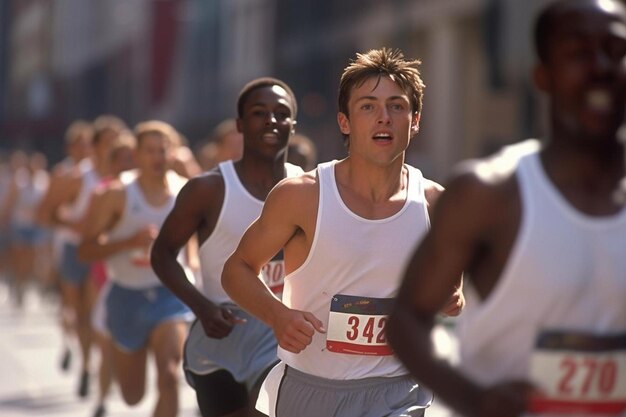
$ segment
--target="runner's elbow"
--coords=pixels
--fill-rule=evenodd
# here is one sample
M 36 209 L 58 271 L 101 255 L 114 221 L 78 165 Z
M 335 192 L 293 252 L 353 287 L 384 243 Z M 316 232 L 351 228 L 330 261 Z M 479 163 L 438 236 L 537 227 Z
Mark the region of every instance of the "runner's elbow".
M 232 269 L 234 268 L 234 260 L 232 254 L 224 264 L 221 280 L 222 286 L 227 293 L 231 296 L 232 286 L 232 281 L 231 277 L 232 273 Z

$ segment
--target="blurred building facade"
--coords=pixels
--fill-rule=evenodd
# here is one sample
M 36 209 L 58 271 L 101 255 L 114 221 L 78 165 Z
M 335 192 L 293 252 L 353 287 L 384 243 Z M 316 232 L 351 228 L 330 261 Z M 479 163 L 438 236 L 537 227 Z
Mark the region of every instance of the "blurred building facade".
M 91 119 L 102 113 L 114 113 L 131 124 L 154 117 L 171 123 L 193 142 L 204 139 L 218 122 L 227 117 L 235 117 L 235 101 L 240 88 L 252 78 L 264 75 L 278 76 L 292 86 L 300 102 L 298 129 L 312 138 L 318 147 L 320 160 L 342 157 L 345 153 L 336 123 L 336 93 L 341 72 L 354 53 L 382 46 L 401 48 L 408 57 L 421 59 L 426 89 L 420 132 L 410 149 L 408 159 L 436 179 L 443 179 L 457 160 L 486 154 L 502 145 L 544 133 L 539 118 L 542 104 L 528 80 L 534 57 L 530 45 L 530 24 L 537 8 L 550 0 L 208 0 L 2 0 L 0 10 L 0 148 L 23 147 L 45 150 L 52 159 L 60 158 L 63 130 L 75 118 Z

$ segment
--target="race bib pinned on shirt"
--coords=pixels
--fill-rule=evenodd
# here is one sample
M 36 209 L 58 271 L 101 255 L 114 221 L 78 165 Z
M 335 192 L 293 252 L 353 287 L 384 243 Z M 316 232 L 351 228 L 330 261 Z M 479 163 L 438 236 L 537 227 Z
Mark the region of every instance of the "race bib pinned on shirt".
M 282 259 L 278 260 L 272 260 L 263 266 L 261 270 L 261 276 L 263 280 L 273 293 L 280 297 L 283 291 L 284 285 L 284 263 Z
M 331 302 L 326 345 L 328 350 L 332 352 L 349 354 L 383 356 L 392 355 L 393 353 L 386 340 L 385 330 L 387 321 L 393 305 L 393 298 L 375 298 L 338 294 L 333 297 Z
M 147 268 L 151 267 L 150 254 L 149 249 L 135 249 L 131 254 L 131 261 L 133 265 L 139 267 L 143 268 Z
M 626 411 L 626 334 L 600 336 L 591 334 L 555 331 L 546 331 L 539 335 L 531 358 L 530 371 L 531 382 L 537 385 L 544 395 L 531 400 L 529 411 L 537 413 L 559 413 L 565 415 L 592 415 L 597 414 L 617 416 Z

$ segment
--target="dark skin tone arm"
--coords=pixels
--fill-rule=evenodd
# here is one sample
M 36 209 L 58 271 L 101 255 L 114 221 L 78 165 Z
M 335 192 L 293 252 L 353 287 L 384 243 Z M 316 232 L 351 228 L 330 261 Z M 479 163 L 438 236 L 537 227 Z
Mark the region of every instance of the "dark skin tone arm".
M 515 239 L 520 218 L 520 204 L 517 195 L 517 185 L 513 177 L 497 178 L 490 174 L 484 177 L 472 174 L 463 174 L 454 179 L 442 195 L 433 213 L 431 229 L 409 263 L 394 311 L 387 328 L 388 339 L 394 350 L 414 376 L 432 389 L 448 404 L 465 415 L 485 417 L 501 417 L 518 416 L 524 411 L 528 397 L 532 391 L 532 387 L 524 381 L 510 381 L 491 387 L 482 387 L 469 380 L 449 365 L 446 361 L 435 356 L 430 337 L 436 315 L 445 304 L 458 281 L 458 277 L 464 270 L 468 274 L 480 297 L 485 299 L 494 287 Z M 458 208 L 463 206 L 463 214 L 459 215 Z
M 219 171 L 214 170 L 206 174 L 193 178 L 183 187 L 178 196 L 174 207 L 167 217 L 153 246 L 151 254 L 151 265 L 157 275 L 164 285 L 191 308 L 201 322 L 207 336 L 219 339 L 227 336 L 238 321 L 228 309 L 216 305 L 208 299 L 190 283 L 182 267 L 177 260 L 180 250 L 186 245 L 190 238 L 196 234 L 200 246 L 211 234 L 219 216 L 224 196 L 224 183 Z
M 438 312 L 447 316 L 458 316 L 465 305 L 465 300 L 462 289 L 463 289 L 463 277 L 461 273 L 454 287 L 453 291 L 449 296 L 443 308 Z M 426 183 L 425 188 L 425 195 L 429 217 L 431 220 L 434 214 L 436 204 L 444 189 L 441 185 L 432 181 L 425 179 Z

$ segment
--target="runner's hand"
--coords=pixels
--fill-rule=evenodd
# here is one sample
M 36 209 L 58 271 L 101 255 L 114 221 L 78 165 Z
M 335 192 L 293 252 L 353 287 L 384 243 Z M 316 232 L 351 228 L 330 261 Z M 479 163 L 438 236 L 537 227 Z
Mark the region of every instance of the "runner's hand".
M 453 293 L 452 293 L 443 309 L 442 308 L 441 313 L 447 316 L 458 316 L 461 312 L 465 304 L 465 299 L 461 288 L 457 287 Z
M 138 230 L 130 239 L 131 243 L 133 247 L 142 248 L 148 248 L 157 237 L 158 231 L 154 226 L 150 225 Z
M 477 415 L 484 417 L 519 417 L 526 412 L 527 406 L 530 399 L 533 394 L 537 393 L 537 390 L 529 383 L 522 381 L 513 381 L 490 387 L 484 392 L 479 399 L 479 409 Z
M 204 330 L 205 334 L 209 337 L 217 339 L 221 339 L 229 335 L 234 325 L 244 323 L 245 320 L 235 316 L 228 308 L 224 307 L 213 306 L 212 308 L 205 313 L 198 316 Z
M 322 333 L 326 332 L 321 321 L 315 317 L 312 313 L 288 309 L 276 320 L 273 329 L 278 342 L 281 347 L 286 350 L 293 353 L 299 353 L 307 347 L 312 341 L 315 331 Z

